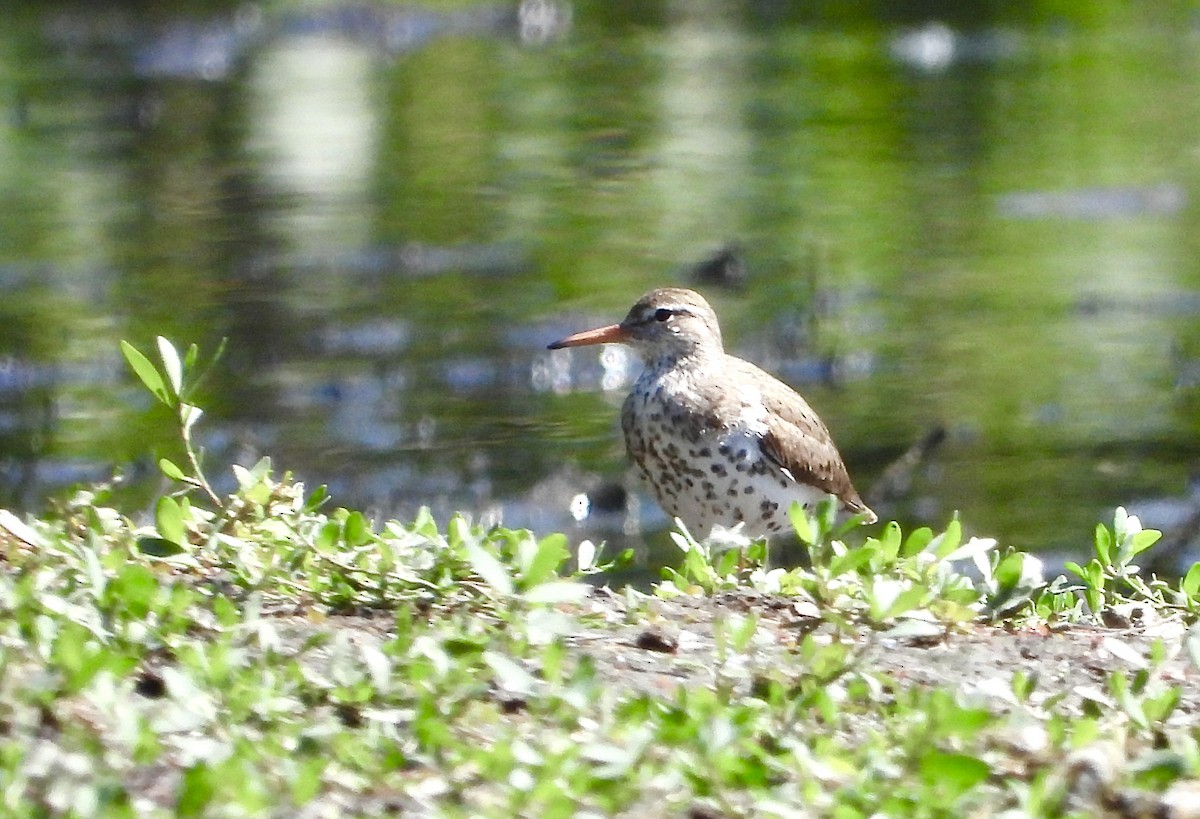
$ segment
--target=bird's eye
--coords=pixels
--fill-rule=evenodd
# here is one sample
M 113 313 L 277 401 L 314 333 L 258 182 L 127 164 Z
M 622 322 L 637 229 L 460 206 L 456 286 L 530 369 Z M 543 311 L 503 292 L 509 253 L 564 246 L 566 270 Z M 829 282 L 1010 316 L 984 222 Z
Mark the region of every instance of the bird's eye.
M 654 314 L 654 319 L 659 322 L 665 322 L 673 315 L 673 311 L 667 308 L 658 308 Z

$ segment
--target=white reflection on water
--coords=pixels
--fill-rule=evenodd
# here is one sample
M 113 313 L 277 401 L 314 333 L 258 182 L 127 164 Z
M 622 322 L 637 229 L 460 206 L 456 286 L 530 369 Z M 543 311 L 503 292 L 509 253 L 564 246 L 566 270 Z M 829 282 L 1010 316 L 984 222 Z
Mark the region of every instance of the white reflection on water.
M 661 76 L 660 93 L 662 134 L 658 151 L 659 169 L 655 177 L 659 208 L 657 225 L 662 243 L 693 241 L 695 236 L 724 236 L 742 209 L 739 202 L 746 194 L 739 182 L 751 176 L 747 161 L 753 154 L 753 141 L 745 120 L 747 53 L 741 33 L 731 19 L 721 14 L 716 4 L 679 5 L 680 20 L 664 35 L 665 68 Z
M 632 383 L 640 367 L 640 362 L 637 356 L 629 348 L 615 345 L 607 345 L 600 355 L 600 363 L 604 370 L 604 374 L 601 380 L 601 388 L 606 391 L 618 390 L 626 387 Z
M 369 93 L 369 80 L 376 62 L 367 45 L 308 35 L 284 40 L 255 60 L 251 84 L 257 96 L 251 146 L 260 154 L 261 168 L 281 194 L 296 197 L 291 206 L 278 214 L 295 250 L 312 252 L 340 247 L 363 247 L 371 244 L 371 211 L 346 205 L 360 200 L 369 187 L 376 146 L 378 106 Z
M 550 392 L 557 394 L 564 394 L 571 391 L 572 383 L 571 354 L 550 355 L 544 354 L 534 358 L 531 367 L 531 384 L 534 391 L 539 393 Z

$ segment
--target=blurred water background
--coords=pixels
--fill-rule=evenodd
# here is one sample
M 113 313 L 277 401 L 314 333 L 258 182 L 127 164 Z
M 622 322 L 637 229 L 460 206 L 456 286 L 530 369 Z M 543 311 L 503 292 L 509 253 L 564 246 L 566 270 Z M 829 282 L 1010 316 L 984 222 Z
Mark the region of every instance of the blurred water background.
M 134 509 L 158 488 L 154 456 L 174 456 L 169 417 L 134 383 L 117 350 L 120 338 L 148 348 L 156 334 L 211 350 L 226 336 L 229 351 L 206 389 L 200 435 L 215 482 L 230 486 L 228 464 L 268 456 L 312 485 L 328 483 L 337 503 L 404 518 L 421 507 L 661 551 L 668 522 L 628 479 L 616 416 L 638 364 L 616 349 L 548 353 L 545 344 L 569 332 L 617 320 L 642 291 L 669 283 L 699 287 L 719 310 L 729 347 L 797 385 L 828 422 L 862 490 L 888 518 L 942 526 L 957 509 L 969 531 L 1051 554 L 1083 555 L 1093 526 L 1120 503 L 1170 531 L 1184 557 L 1196 531 L 1200 420 L 1200 234 L 1195 200 L 1200 168 L 1200 14 L 1189 2 L 1028 3 L 528 0 L 513 2 L 10 3 L 0 17 L 0 504 L 34 512 L 72 485 L 123 475 L 118 491 Z M 918 441 L 930 443 L 917 465 L 898 476 L 887 467 Z

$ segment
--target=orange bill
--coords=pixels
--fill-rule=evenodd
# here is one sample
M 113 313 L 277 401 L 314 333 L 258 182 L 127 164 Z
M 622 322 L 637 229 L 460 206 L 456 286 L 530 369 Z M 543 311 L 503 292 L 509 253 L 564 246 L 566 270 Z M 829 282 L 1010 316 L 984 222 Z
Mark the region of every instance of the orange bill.
M 574 334 L 548 345 L 548 349 L 559 349 L 567 347 L 589 345 L 605 343 L 617 343 L 625 341 L 628 337 L 628 332 L 620 323 Z

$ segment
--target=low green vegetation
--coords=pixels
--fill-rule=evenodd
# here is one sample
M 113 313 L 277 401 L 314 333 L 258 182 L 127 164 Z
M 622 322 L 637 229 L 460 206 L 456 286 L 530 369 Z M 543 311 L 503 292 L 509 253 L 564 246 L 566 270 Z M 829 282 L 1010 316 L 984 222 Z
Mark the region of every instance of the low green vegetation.
M 944 531 L 837 528 L 831 507 L 793 514 L 797 532 L 811 547 L 808 566 L 772 569 L 764 546 L 727 532 L 700 543 L 679 530 L 680 561 L 651 592 L 597 588 L 595 576 L 610 568 L 593 544 L 499 528 L 484 530 L 463 519 L 374 522 L 273 471 L 268 461 L 235 470 L 238 489 L 224 498 L 212 490 L 191 433 L 201 413 L 191 402 L 200 368 L 195 347 L 182 356 L 161 339 L 156 363 L 128 345 L 124 354 L 143 383 L 178 419 L 184 458 L 159 463 L 171 486 L 144 523 L 110 507 L 104 487 L 79 491 L 36 520 L 0 515 L 0 811 L 7 815 L 136 816 L 320 816 L 406 814 L 456 816 L 905 816 L 1171 814 L 1200 803 L 1200 701 L 1188 686 L 1199 662 L 1200 568 L 1174 584 L 1143 576 L 1133 561 L 1158 538 L 1122 510 L 1094 532 L 1094 559 L 1047 583 L 1038 559 L 964 534 L 956 519 Z

